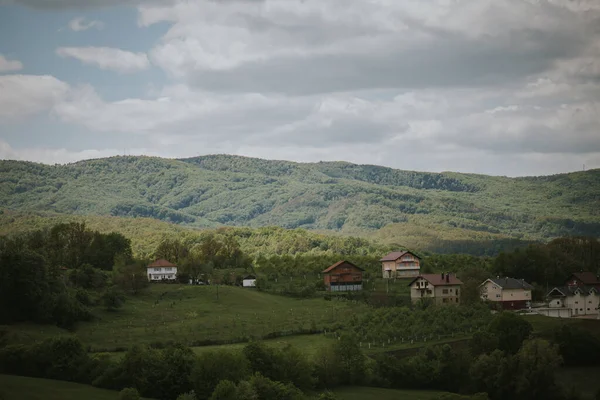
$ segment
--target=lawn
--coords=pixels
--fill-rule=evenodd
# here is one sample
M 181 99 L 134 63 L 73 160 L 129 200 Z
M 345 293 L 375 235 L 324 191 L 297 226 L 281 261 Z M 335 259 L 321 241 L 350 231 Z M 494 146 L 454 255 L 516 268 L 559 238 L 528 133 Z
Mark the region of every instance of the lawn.
M 535 334 L 544 338 L 551 338 L 553 334 L 554 330 L 564 325 L 574 326 L 585 330 L 598 337 L 600 337 L 600 320 L 594 319 L 564 318 L 556 318 L 539 315 L 524 315 L 524 318 L 532 324 Z
M 0 375 L 0 399 L 5 400 L 110 400 L 114 400 L 118 398 L 118 392 L 109 390 L 95 388 L 91 386 L 67 382 L 52 380 L 4 375 Z
M 134 344 L 175 341 L 193 346 L 213 341 L 222 343 L 237 342 L 242 338 L 261 337 L 273 332 L 298 332 L 303 330 L 328 328 L 344 321 L 353 314 L 369 310 L 366 305 L 341 299 L 328 301 L 320 298 L 296 299 L 263 293 L 253 290 L 219 285 L 217 298 L 217 287 L 161 284 L 155 284 L 139 296 L 128 298 L 123 308 L 115 312 L 110 312 L 99 309 L 95 310 L 96 320 L 88 323 L 80 323 L 73 333 L 54 328 L 31 325 L 19 325 L 0 328 L 9 331 L 9 341 L 13 343 L 27 343 L 60 334 L 73 334 L 94 351 L 112 351 L 129 347 Z
M 594 400 L 596 394 L 600 389 L 600 367 L 565 367 L 567 368 L 562 368 L 555 378 L 566 387 L 574 387 L 583 395 L 582 400 Z
M 334 390 L 334 393 L 342 400 L 413 400 L 431 400 L 444 393 L 442 392 L 426 391 L 399 390 L 365 387 L 345 387 Z

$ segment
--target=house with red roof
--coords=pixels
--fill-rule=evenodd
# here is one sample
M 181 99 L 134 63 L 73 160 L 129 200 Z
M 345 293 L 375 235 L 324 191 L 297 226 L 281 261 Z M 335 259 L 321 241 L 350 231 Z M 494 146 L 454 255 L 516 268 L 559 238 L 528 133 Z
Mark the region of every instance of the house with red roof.
M 177 274 L 177 266 L 164 259 L 159 259 L 152 263 L 147 266 L 148 281 L 160 281 L 165 280 L 172 281 L 176 280 Z
M 325 286 L 328 291 L 336 292 L 339 291 L 355 291 L 362 290 L 362 282 L 364 269 L 361 268 L 348 261 L 343 260 L 334 264 L 322 271 Z
M 409 251 L 395 251 L 397 252 L 392 252 L 380 259 L 382 266 L 382 276 L 387 279 L 392 278 L 410 278 L 419 276 L 420 270 L 420 257 Z
M 429 299 L 435 304 L 439 305 L 444 304 L 460 304 L 461 288 L 463 284 L 454 274 L 446 273 L 440 274 L 422 274 L 416 277 L 409 283 L 411 295 L 411 299 L 413 303 Z

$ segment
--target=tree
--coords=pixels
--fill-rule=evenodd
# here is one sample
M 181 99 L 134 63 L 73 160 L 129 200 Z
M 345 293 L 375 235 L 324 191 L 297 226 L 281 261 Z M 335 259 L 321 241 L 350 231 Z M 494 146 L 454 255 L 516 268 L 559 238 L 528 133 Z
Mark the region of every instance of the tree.
M 145 267 L 141 262 L 124 265 L 116 265 L 113 274 L 113 281 L 121 290 L 134 295 L 138 294 L 141 290 L 147 287 L 149 283 Z
M 122 307 L 125 300 L 124 294 L 118 288 L 113 286 L 106 291 L 101 297 L 102 303 L 107 311 L 114 311 Z
M 118 399 L 121 400 L 139 400 L 140 396 L 136 388 L 125 388 L 119 392 L 119 396 Z
M 236 393 L 237 395 L 237 389 L 236 384 L 228 380 L 221 380 L 217 385 L 214 390 L 209 400 L 237 400 Z
M 540 339 L 532 339 L 524 342 L 517 355 L 518 365 L 518 369 L 516 377 L 516 393 L 518 398 L 523 399 L 560 399 L 562 395 L 561 391 L 557 386 L 555 382 L 555 376 L 562 362 L 557 346 L 550 344 L 548 341 Z
M 488 332 L 496 336 L 498 340 L 498 349 L 506 352 L 510 354 L 516 354 L 524 340 L 528 338 L 533 330 L 533 329 L 530 323 L 514 313 L 506 312 L 502 312 L 494 317 L 487 329 Z
M 198 356 L 191 373 L 190 377 L 192 385 L 198 399 L 208 399 L 220 381 L 227 380 L 234 382 L 238 382 L 249 376 L 250 370 L 248 360 L 241 353 L 224 350 L 205 352 Z
M 366 360 L 357 342 L 353 337 L 349 336 L 343 336 L 334 347 L 334 352 L 339 364 L 341 383 L 352 385 L 352 384 L 356 385 L 364 382 L 366 373 Z

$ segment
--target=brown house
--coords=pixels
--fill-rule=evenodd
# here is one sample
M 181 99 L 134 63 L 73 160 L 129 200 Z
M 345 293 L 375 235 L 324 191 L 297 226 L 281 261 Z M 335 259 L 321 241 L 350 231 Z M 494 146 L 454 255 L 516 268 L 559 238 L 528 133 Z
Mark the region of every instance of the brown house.
M 596 289 L 600 289 L 600 277 L 592 272 L 577 272 L 579 273 L 574 273 L 569 277 L 565 283 L 565 286 L 570 287 L 584 287 L 582 286 L 595 287 Z
M 391 252 L 379 260 L 382 264 L 382 274 L 383 278 L 409 278 L 419 276 L 420 270 L 420 258 L 410 251 L 399 251 L 395 252 Z
M 362 290 L 363 269 L 347 261 L 342 260 L 334 264 L 323 271 L 324 277 L 324 283 L 328 291 L 355 291 Z

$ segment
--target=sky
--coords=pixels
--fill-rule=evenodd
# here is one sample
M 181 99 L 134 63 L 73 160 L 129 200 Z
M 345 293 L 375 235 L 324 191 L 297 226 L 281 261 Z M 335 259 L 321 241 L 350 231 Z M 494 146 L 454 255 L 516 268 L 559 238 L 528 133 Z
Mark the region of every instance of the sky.
M 118 155 L 146 155 L 177 158 L 220 153 L 297 161 L 345 161 L 419 171 L 451 171 L 510 176 L 545 175 L 600 167 L 600 0 L 85 0 L 0 0 L 0 159 L 27 160 L 51 164 Z

